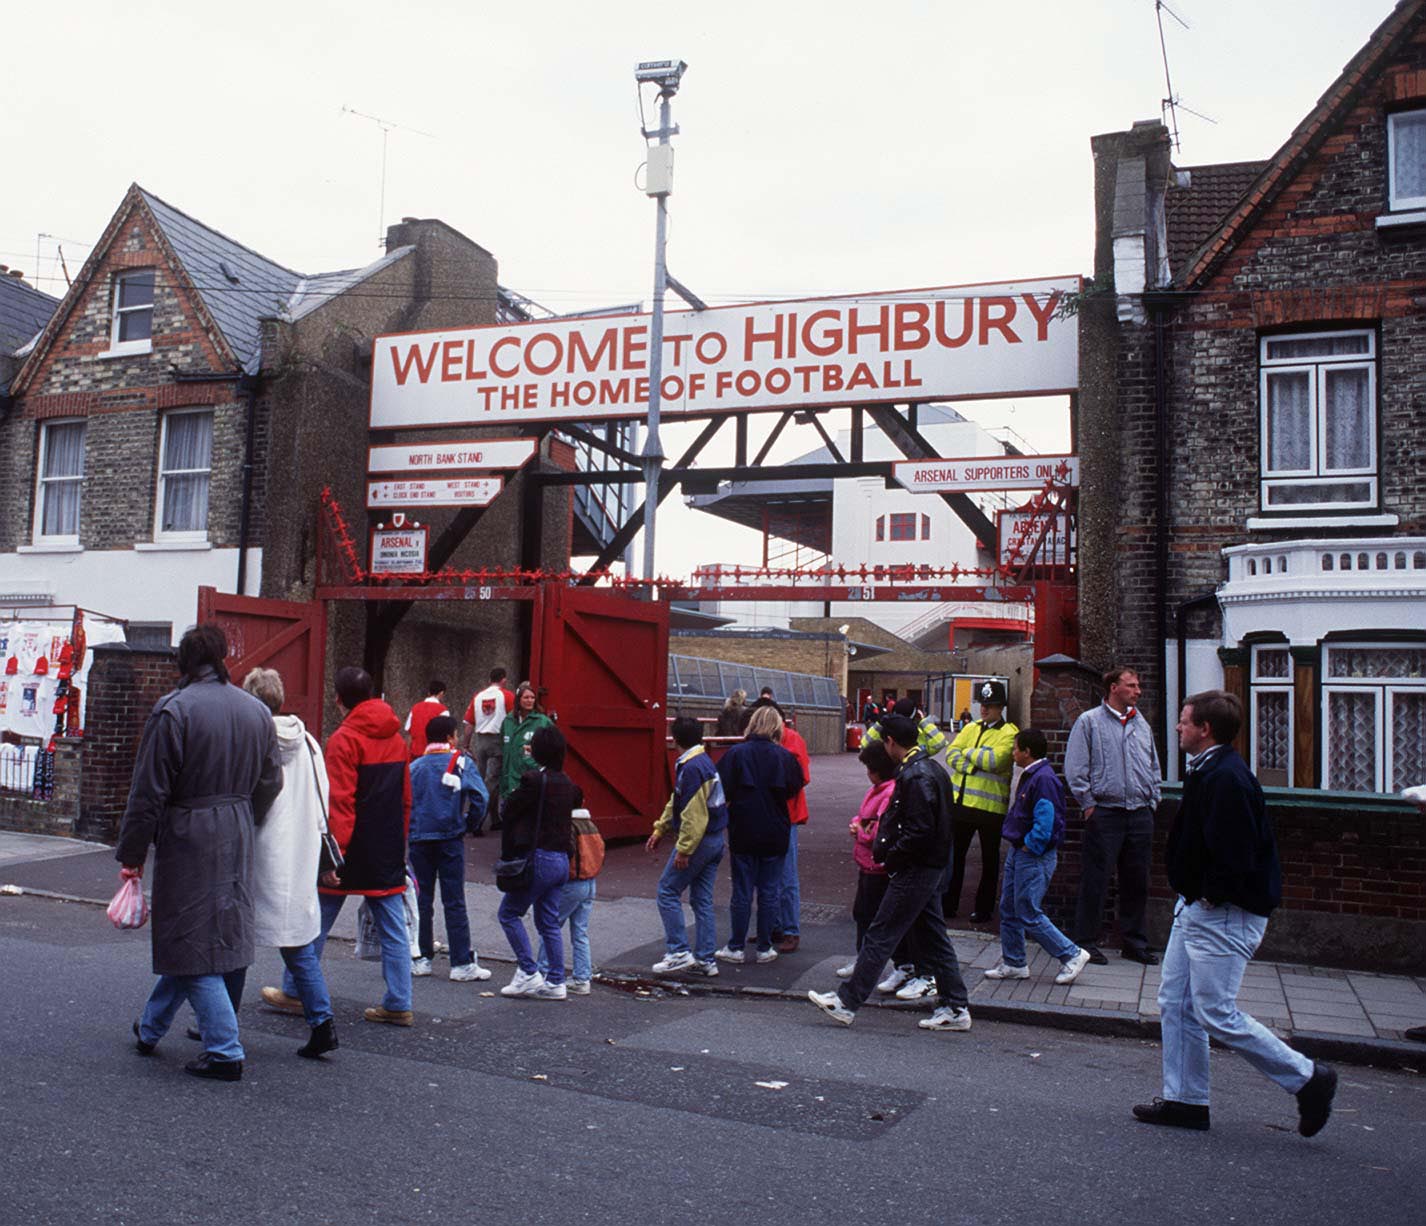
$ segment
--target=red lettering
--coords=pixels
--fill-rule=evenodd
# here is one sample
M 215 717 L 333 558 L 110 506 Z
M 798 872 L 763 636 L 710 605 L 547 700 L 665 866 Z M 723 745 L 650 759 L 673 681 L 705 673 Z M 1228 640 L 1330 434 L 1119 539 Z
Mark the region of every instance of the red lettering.
M 682 353 L 684 342 L 692 340 L 692 334 L 681 334 L 677 335 L 665 335 L 664 340 L 665 344 L 671 344 L 673 348 L 672 361 L 674 365 L 681 364 L 684 360 Z
M 569 403 L 570 387 L 569 382 L 559 382 L 550 384 L 549 391 L 549 408 L 567 407 Z
M 1037 328 L 1037 341 L 1046 341 L 1049 323 L 1060 302 L 1062 295 L 1060 291 L 1056 289 L 1041 307 L 1033 294 L 1026 293 L 1021 296 L 1036 322 Z
M 732 372 L 725 369 L 715 372 L 715 396 L 721 398 L 727 391 L 731 385 L 732 381 Z
M 648 346 L 647 341 L 643 339 L 647 334 L 647 327 L 643 325 L 637 325 L 623 329 L 623 334 L 622 369 L 642 369 L 648 364 L 640 355 L 646 353 Z M 639 398 L 642 402 L 647 400 L 647 392 Z
M 888 306 L 883 305 L 877 312 L 877 324 L 864 324 L 859 321 L 858 308 L 852 307 L 849 313 L 848 336 L 849 345 L 848 350 L 851 354 L 858 354 L 858 339 L 864 336 L 876 337 L 879 341 L 879 348 L 885 350 L 890 345 L 890 311 Z
M 516 336 L 507 335 L 496 341 L 491 347 L 488 360 L 491 369 L 497 376 L 505 378 L 514 377 L 519 371 L 519 363 L 509 368 L 502 368 L 497 361 L 497 356 L 502 348 L 508 345 L 519 346 L 519 340 Z
M 699 360 L 708 366 L 720 361 L 725 357 L 727 350 L 727 340 L 721 333 L 711 332 L 700 336 L 694 347 L 695 353 Z M 716 351 L 710 352 L 705 352 L 705 342 L 716 342 Z
M 743 356 L 745 361 L 752 361 L 754 357 L 754 345 L 761 343 L 771 343 L 773 347 L 773 357 L 780 359 L 784 356 L 784 345 L 781 326 L 781 315 L 774 315 L 772 331 L 766 332 L 756 332 L 754 319 L 751 315 L 745 320 L 744 331 L 744 347 Z
M 586 407 L 593 403 L 596 397 L 597 389 L 593 381 L 580 381 L 573 387 L 573 398 L 576 404 L 582 407 Z
M 563 347 L 558 337 L 552 333 L 547 332 L 535 335 L 527 342 L 524 352 L 525 367 L 533 374 L 544 375 L 551 373 L 559 366 L 563 357 Z M 548 362 L 539 362 L 534 355 L 535 346 L 545 342 L 553 348 L 552 356 Z
M 795 366 L 792 373 L 796 376 L 800 376 L 802 381 L 802 390 L 804 394 L 810 393 L 812 385 L 812 380 L 819 368 L 815 366 Z
M 459 381 L 461 375 L 458 367 L 461 342 L 457 340 L 444 342 L 441 346 L 442 357 L 441 364 L 441 381 L 446 382 Z
M 865 363 L 857 363 L 846 385 L 847 390 L 853 390 L 860 387 L 876 388 L 877 384 L 869 366 Z
M 832 365 L 821 366 L 823 391 L 830 392 L 842 390 L 844 381 L 840 367 Z
M 761 388 L 761 378 L 756 370 L 743 370 L 737 373 L 735 381 L 736 391 L 743 396 L 752 396 Z
M 1017 308 L 1014 299 L 1007 297 L 988 297 L 980 299 L 979 322 L 979 345 L 988 344 L 988 334 L 992 329 L 1000 332 L 1007 341 L 1012 344 L 1020 343 L 1020 339 L 1009 325 L 1016 315 Z M 991 312 L 999 312 L 994 317 Z
M 701 372 L 694 372 L 689 374 L 688 379 L 688 390 L 690 399 L 695 398 L 700 395 L 704 388 L 706 381 L 706 376 Z
M 417 371 L 418 380 L 422 385 L 427 382 L 435 364 L 437 345 L 433 342 L 423 358 L 420 348 L 414 344 L 408 346 L 404 363 L 395 345 L 390 349 L 397 386 L 404 386 L 414 361 Z
M 787 391 L 790 387 L 791 377 L 788 371 L 782 368 L 773 368 L 767 373 L 764 384 L 765 388 L 770 394 L 779 395 Z
M 617 329 L 609 328 L 604 331 L 593 353 L 588 350 L 583 334 L 577 330 L 572 332 L 569 339 L 567 371 L 571 374 L 575 373 L 575 359 L 577 354 L 582 358 L 584 370 L 591 372 L 604 362 L 612 366 L 616 349 Z
M 840 348 L 843 341 L 841 327 L 830 326 L 822 332 L 820 338 L 814 337 L 813 330 L 814 326 L 826 320 L 836 321 L 840 319 L 839 312 L 832 309 L 824 309 L 815 312 L 806 318 L 802 326 L 802 339 L 803 347 L 807 352 L 817 356 L 829 356 Z
M 968 342 L 973 332 L 973 314 L 974 298 L 965 298 L 962 303 L 963 310 L 960 334 L 953 338 L 946 331 L 947 302 L 939 299 L 935 305 L 935 335 L 939 343 L 946 348 L 957 348 Z
M 924 348 L 930 343 L 930 332 L 926 325 L 930 315 L 928 307 L 922 303 L 897 303 L 894 309 L 895 329 L 893 348 L 898 351 L 905 350 L 915 350 Z
M 630 380 L 626 378 L 616 382 L 611 380 L 601 380 L 599 386 L 599 401 L 604 404 L 622 404 L 629 403 L 630 395 Z
M 465 379 L 474 381 L 486 378 L 486 372 L 482 370 L 475 370 L 474 363 L 475 340 L 472 338 L 466 341 L 466 360 Z

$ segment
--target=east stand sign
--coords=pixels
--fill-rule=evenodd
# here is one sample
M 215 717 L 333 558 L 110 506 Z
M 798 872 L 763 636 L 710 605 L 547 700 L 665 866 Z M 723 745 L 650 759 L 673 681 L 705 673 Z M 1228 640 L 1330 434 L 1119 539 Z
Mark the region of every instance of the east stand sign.
M 666 313 L 661 408 L 666 415 L 1066 393 L 1077 389 L 1077 321 L 1060 309 L 1080 287 L 1079 277 L 1067 277 L 748 305 Z M 370 425 L 374 429 L 568 422 L 643 416 L 647 413 L 650 321 L 647 315 L 559 320 L 379 336 L 374 341 Z

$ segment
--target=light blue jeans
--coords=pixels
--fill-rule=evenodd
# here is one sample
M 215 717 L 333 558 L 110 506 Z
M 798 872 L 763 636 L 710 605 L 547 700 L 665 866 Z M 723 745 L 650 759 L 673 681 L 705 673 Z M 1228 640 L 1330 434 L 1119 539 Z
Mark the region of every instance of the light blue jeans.
M 753 894 L 757 895 L 756 949 L 764 953 L 772 947 L 771 934 L 780 912 L 780 901 L 784 856 L 757 856 L 735 853 L 731 856 L 732 872 L 732 891 L 730 901 L 730 934 L 727 947 L 735 952 L 744 949 L 751 919 Z
M 310 1027 L 315 1028 L 333 1019 L 330 996 L 321 967 L 317 942 L 316 938 L 303 946 L 279 948 L 285 966 L 284 991 L 290 978 L 295 988 L 295 995 L 302 1001 L 305 1019 Z
M 567 920 L 570 926 L 570 941 L 572 949 L 572 978 L 585 982 L 592 978 L 593 970 L 588 930 L 590 916 L 596 896 L 596 882 L 593 878 L 584 880 L 569 880 L 561 888 L 557 922 L 562 926 Z M 549 964 L 545 942 L 542 936 L 536 961 L 537 972 L 548 978 Z
M 1012 846 L 1004 866 L 1000 904 L 1000 934 L 1003 963 L 1014 968 L 1027 966 L 1026 935 L 1030 936 L 1051 956 L 1062 962 L 1071 958 L 1079 951 L 1076 943 L 1068 939 L 1043 913 L 1042 903 L 1057 865 L 1057 852 L 1054 848 L 1039 856 Z
M 718 867 L 725 851 L 725 831 L 720 831 L 703 838 L 690 857 L 687 868 L 679 871 L 674 864 L 676 852 L 671 854 L 657 886 L 656 899 L 665 934 L 666 950 L 669 954 L 688 952 L 689 948 L 681 898 L 683 891 L 687 889 L 695 923 L 694 957 L 701 962 L 712 962 L 717 945 L 713 895 Z
M 205 1052 L 219 1060 L 240 1061 L 244 1059 L 244 1051 L 239 1041 L 238 1024 L 228 977 L 245 975 L 245 969 L 224 974 L 184 976 L 160 975 L 139 1021 L 139 1036 L 145 1043 L 157 1043 L 167 1032 L 175 1014 L 186 999 L 193 1007 L 203 1039 Z
M 381 965 L 386 989 L 381 1006 L 390 1012 L 403 1012 L 411 1010 L 411 958 L 403 895 L 394 895 L 364 897 L 376 922 L 382 949 Z M 348 895 L 321 893 L 319 897 L 321 929 L 311 948 L 319 961 L 329 933 Z M 283 975 L 283 991 L 290 996 L 301 996 L 300 986 L 290 964 Z M 314 1024 L 309 1012 L 308 1024 Z M 305 1011 L 308 1001 L 303 997 Z
M 1163 1099 L 1207 1106 L 1210 1092 L 1209 1037 L 1237 1051 L 1266 1076 L 1291 1094 L 1301 1090 L 1312 1076 L 1313 1062 L 1288 1046 L 1237 1006 L 1236 1000 L 1245 969 L 1265 934 L 1267 919 L 1230 904 L 1212 906 L 1202 901 L 1190 903 L 1181 900 L 1163 962 L 1158 1002 L 1162 1016 Z
M 789 847 L 785 857 L 780 901 L 777 913 L 778 918 L 773 927 L 786 936 L 800 936 L 800 888 L 798 874 L 798 837 L 799 825 L 793 824 L 790 828 Z

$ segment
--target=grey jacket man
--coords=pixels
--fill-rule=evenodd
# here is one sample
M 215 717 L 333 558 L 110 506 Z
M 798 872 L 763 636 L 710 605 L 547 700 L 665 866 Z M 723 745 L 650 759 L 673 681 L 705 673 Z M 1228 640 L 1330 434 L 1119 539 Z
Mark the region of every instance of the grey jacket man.
M 1160 801 L 1161 771 L 1152 731 L 1146 719 L 1136 713 L 1126 721 L 1103 701 L 1098 706 L 1080 714 L 1072 729 L 1065 753 L 1064 772 L 1069 788 L 1082 810 L 1104 806 L 1126 810 L 1155 809 Z

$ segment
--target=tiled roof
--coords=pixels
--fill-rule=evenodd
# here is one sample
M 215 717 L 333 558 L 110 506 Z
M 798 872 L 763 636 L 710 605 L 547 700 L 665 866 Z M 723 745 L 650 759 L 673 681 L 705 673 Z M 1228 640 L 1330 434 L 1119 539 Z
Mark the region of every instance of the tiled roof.
M 59 305 L 59 299 L 35 289 L 17 278 L 5 275 L 0 277 L 0 355 L 13 354 L 39 333 Z
M 391 249 L 383 256 L 365 267 L 318 274 L 301 278 L 286 306 L 285 318 L 296 320 L 315 310 L 335 296 L 347 292 L 375 273 L 404 258 L 415 250 L 413 244 Z
M 1175 275 L 1184 267 L 1191 256 L 1223 223 L 1232 209 L 1242 198 L 1267 165 L 1265 160 L 1175 168 L 1190 173 L 1189 187 L 1179 187 L 1171 183 L 1165 197 L 1165 212 L 1170 272 Z

